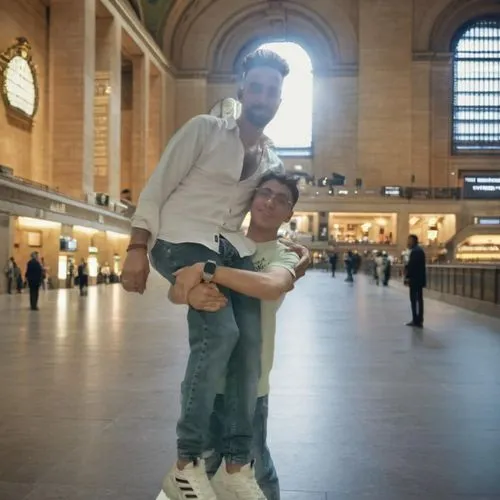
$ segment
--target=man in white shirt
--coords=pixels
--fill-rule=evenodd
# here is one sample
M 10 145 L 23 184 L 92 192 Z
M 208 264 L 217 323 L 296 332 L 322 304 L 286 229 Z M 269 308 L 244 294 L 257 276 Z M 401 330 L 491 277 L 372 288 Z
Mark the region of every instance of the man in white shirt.
M 141 195 L 132 222 L 133 230 L 122 274 L 122 284 L 126 290 L 143 293 L 149 271 L 148 248 L 153 266 L 173 284 L 175 271 L 197 262 L 204 262 L 203 277 L 210 277 L 221 265 L 253 271 L 251 258 L 256 246 L 239 231 L 255 189 L 262 175 L 273 169 L 284 170 L 282 165 L 263 135 L 263 131 L 279 108 L 283 80 L 289 71 L 287 63 L 273 52 L 261 50 L 247 56 L 243 64 L 244 74 L 238 97 L 242 104 L 242 116 L 237 120 L 225 120 L 203 115 L 193 118 L 172 138 Z M 165 494 L 172 500 L 215 500 L 215 495 L 206 477 L 204 461 L 200 458 L 203 452 L 218 382 L 226 373 L 226 413 L 231 432 L 227 438 L 231 445 L 225 458 L 227 472 L 234 475 L 233 482 L 244 500 L 260 500 L 264 498 L 257 486 L 251 466 L 252 423 L 255 406 L 260 368 L 260 302 L 254 298 L 231 292 L 227 295 L 231 305 L 215 313 L 208 313 L 190 308 L 188 315 L 190 354 L 182 389 L 181 415 L 177 428 L 178 461 L 164 483 Z M 192 284 L 177 287 L 185 300 Z M 306 257 L 301 263 L 304 268 L 307 264 Z
M 285 292 L 292 288 L 295 277 L 295 268 L 299 260 L 298 255 L 290 251 L 278 241 L 277 233 L 283 223 L 289 221 L 293 213 L 293 207 L 298 199 L 299 194 L 296 182 L 293 178 L 279 174 L 269 173 L 263 177 L 255 193 L 251 208 L 251 220 L 247 235 L 256 245 L 257 249 L 252 258 L 256 273 L 221 267 L 216 270 L 210 284 L 202 283 L 193 288 L 188 294 L 187 303 L 195 309 L 213 312 L 227 306 L 226 296 L 218 290 L 217 286 L 224 287 L 261 299 L 261 317 L 262 343 L 261 362 L 262 368 L 258 391 L 258 398 L 254 416 L 253 450 L 256 478 L 267 500 L 280 500 L 280 492 L 278 478 L 267 443 L 267 430 L 269 378 L 273 363 L 276 327 L 276 313 L 282 302 Z M 224 385 L 222 382 L 215 401 L 211 422 L 211 431 L 207 449 L 214 450 L 207 462 L 207 471 L 210 477 L 215 474 L 212 484 L 218 498 L 224 499 L 224 491 L 232 489 L 226 486 L 232 477 L 224 473 L 225 468 L 220 466 L 226 453 L 227 442 L 224 429 L 225 411 Z M 173 302 L 182 303 L 182 298 L 177 298 L 176 287 L 185 282 L 192 282 L 192 275 L 199 276 L 203 263 L 198 263 L 177 273 L 178 280 L 176 285 L 171 287 L 169 295 Z

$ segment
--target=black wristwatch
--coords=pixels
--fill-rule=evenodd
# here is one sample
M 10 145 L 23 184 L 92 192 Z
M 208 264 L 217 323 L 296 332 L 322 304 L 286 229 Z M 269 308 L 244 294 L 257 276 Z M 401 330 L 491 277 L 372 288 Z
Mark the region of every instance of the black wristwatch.
M 209 260 L 204 265 L 202 277 L 204 282 L 208 283 L 212 281 L 213 278 L 216 271 L 217 265 L 217 264 L 214 260 Z

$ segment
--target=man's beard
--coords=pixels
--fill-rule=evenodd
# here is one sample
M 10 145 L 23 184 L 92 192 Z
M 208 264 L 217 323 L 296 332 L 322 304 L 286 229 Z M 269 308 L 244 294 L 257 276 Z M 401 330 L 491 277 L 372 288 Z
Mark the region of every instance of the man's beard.
M 245 118 L 254 126 L 258 128 L 263 129 L 269 124 L 273 117 L 266 114 L 258 114 L 254 112 L 256 108 L 250 108 L 245 111 Z

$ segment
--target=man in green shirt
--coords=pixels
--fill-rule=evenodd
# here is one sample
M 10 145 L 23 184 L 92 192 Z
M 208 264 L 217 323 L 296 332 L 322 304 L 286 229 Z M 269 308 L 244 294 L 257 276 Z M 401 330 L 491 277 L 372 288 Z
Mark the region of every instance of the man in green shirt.
M 278 477 L 267 444 L 267 431 L 269 378 L 273 363 L 276 327 L 276 313 L 287 291 L 292 290 L 295 279 L 294 269 L 301 258 L 278 241 L 278 230 L 283 223 L 289 221 L 293 214 L 293 209 L 299 195 L 295 180 L 285 175 L 270 173 L 262 178 L 253 198 L 251 209 L 251 220 L 247 236 L 256 243 L 256 252 L 252 258 L 256 272 L 220 267 L 216 268 L 210 283 L 200 283 L 189 291 L 188 302 L 193 308 L 210 312 L 226 306 L 227 300 L 224 292 L 228 289 L 261 299 L 262 349 L 261 362 L 261 373 L 254 422 L 253 453 L 255 460 L 255 475 L 260 487 L 268 500 L 279 500 L 280 494 Z M 206 461 L 208 474 L 213 475 L 212 486 L 218 498 L 224 499 L 232 478 L 231 471 L 222 458 L 227 451 L 224 447 L 224 381 L 214 403 L 207 448 L 214 451 Z M 199 263 L 176 272 L 176 283 L 170 290 L 170 299 L 176 303 L 183 303 L 179 298 L 193 282 L 193 275 L 199 275 L 205 263 Z M 177 287 L 181 287 L 182 292 L 178 294 Z

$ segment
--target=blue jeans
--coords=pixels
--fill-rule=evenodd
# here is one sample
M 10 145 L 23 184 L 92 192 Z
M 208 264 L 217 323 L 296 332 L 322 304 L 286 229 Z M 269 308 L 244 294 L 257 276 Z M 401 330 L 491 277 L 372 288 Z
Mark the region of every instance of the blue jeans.
M 251 460 L 253 419 L 257 397 L 257 389 L 260 372 L 261 340 L 260 301 L 220 287 L 228 299 L 228 306 L 214 313 L 194 310 L 190 306 L 187 317 L 188 321 L 190 353 L 185 375 L 181 388 L 181 414 L 177 427 L 178 459 L 192 461 L 202 456 L 208 436 L 210 419 L 219 382 L 225 378 L 227 437 L 224 453 L 227 463 L 246 464 Z M 176 282 L 173 273 L 180 268 L 213 259 L 218 265 L 254 271 L 251 257 L 241 258 L 235 248 L 225 238 L 220 238 L 220 250 L 219 255 L 202 245 L 190 243 L 172 244 L 158 239 L 151 253 L 151 260 L 154 268 L 171 282 Z
M 260 487 L 265 495 L 267 500 L 280 500 L 280 493 L 279 480 L 277 474 L 267 443 L 268 400 L 268 396 L 258 398 L 254 416 L 253 429 L 253 448 L 252 452 L 255 460 L 255 468 L 256 478 Z M 225 438 L 224 433 L 224 421 L 225 413 L 224 406 L 225 396 L 221 395 L 217 395 L 210 423 L 210 438 L 207 444 L 207 448 L 214 451 L 206 461 L 207 473 L 210 478 L 215 474 L 221 463 L 223 455 L 224 443 Z

